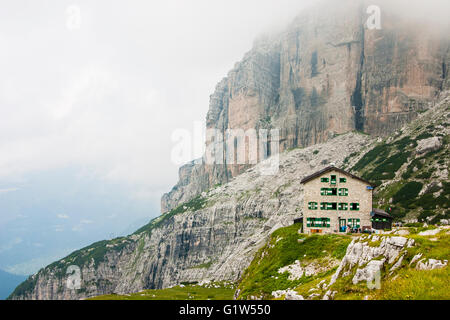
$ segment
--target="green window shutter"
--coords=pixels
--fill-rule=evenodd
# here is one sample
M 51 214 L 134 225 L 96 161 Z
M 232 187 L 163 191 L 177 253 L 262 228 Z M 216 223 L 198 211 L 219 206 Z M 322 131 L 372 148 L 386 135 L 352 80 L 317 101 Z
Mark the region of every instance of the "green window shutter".
M 340 178 L 340 183 L 346 183 L 347 181 L 347 179 L 345 178 Z
M 353 211 L 359 211 L 359 203 L 351 203 L 350 206 L 350 210 Z
M 321 205 L 320 209 L 322 210 L 326 210 L 327 204 L 326 202 L 322 202 Z
M 308 205 L 308 209 L 311 210 L 317 210 L 317 203 L 315 202 L 309 202 Z
M 341 210 L 348 210 L 348 204 L 346 203 L 339 203 L 339 205 L 338 209 Z
M 329 189 L 326 188 L 321 188 L 321 195 L 323 196 L 327 194 L 327 190 Z
M 321 178 L 321 182 L 328 183 L 329 181 L 329 179 L 327 178 Z
M 346 188 L 340 188 L 339 191 L 339 196 L 348 196 L 348 189 Z

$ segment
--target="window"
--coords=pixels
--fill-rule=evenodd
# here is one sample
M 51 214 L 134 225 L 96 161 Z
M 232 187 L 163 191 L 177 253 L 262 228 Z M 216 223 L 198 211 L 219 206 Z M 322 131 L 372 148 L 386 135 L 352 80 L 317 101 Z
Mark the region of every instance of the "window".
M 348 210 L 348 203 L 339 203 L 338 206 L 338 210 Z
M 309 202 L 308 205 L 308 209 L 311 210 L 317 210 L 318 208 L 318 203 L 316 202 Z
M 307 227 L 313 227 L 326 228 L 330 228 L 330 218 L 307 218 Z
M 321 182 L 328 183 L 329 182 L 329 178 L 321 178 Z
M 348 219 L 348 225 L 352 228 L 360 228 L 360 219 Z
M 338 206 L 338 204 L 336 203 L 332 203 L 322 202 L 320 208 L 322 210 L 337 210 Z
M 359 211 L 359 203 L 351 203 L 350 206 L 350 210 L 353 211 Z
M 331 175 L 331 184 L 336 184 L 337 180 L 336 182 L 337 179 L 337 176 L 335 175 Z
M 339 181 L 341 183 L 346 183 L 347 181 L 347 179 L 345 178 L 340 178 Z
M 337 210 L 337 203 L 327 203 L 327 210 Z
M 324 196 L 337 196 L 337 188 L 321 188 L 321 195 Z
M 340 188 L 339 191 L 339 196 L 348 196 L 348 189 L 346 188 Z

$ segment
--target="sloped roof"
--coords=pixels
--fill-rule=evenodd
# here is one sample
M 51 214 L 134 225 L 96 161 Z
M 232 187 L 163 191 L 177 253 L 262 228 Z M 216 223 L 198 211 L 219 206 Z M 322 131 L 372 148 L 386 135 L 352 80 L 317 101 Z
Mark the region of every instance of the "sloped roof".
M 370 215 L 374 216 L 372 215 L 377 215 L 385 217 L 390 218 L 392 219 L 393 217 L 383 210 L 377 208 L 373 208 L 372 210 L 372 214 Z
M 318 177 L 327 172 L 333 171 L 337 171 L 353 178 L 361 181 L 375 188 L 376 186 L 372 183 L 360 177 L 354 175 L 342 169 L 338 168 L 334 166 L 329 166 L 315 173 L 304 178 L 300 183 L 304 184 Z

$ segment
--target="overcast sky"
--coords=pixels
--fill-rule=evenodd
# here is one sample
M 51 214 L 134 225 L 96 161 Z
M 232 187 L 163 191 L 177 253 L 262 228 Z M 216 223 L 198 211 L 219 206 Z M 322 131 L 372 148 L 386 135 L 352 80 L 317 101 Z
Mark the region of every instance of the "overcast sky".
M 14 181 L 20 181 L 28 172 L 71 166 L 80 166 L 84 168 L 83 174 L 94 175 L 102 179 L 125 182 L 139 188 L 141 196 L 149 195 L 157 198 L 176 182 L 177 168 L 170 160 L 171 134 L 176 128 L 192 129 L 195 121 L 205 121 L 209 98 L 216 84 L 251 47 L 253 41 L 259 34 L 288 23 L 306 2 L 299 0 L 206 0 L 122 1 L 100 0 L 92 1 L 18 0 L 0 2 L 0 71 L 0 181 L 2 190 L 14 190 Z

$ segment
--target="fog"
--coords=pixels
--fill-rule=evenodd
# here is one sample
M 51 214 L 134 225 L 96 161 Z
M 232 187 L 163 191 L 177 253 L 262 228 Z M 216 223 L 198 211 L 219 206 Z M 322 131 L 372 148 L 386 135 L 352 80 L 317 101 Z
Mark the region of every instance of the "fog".
M 97 240 L 131 231 L 159 214 L 159 203 L 162 193 L 167 192 L 177 182 L 178 164 L 171 162 L 172 132 L 179 128 L 192 130 L 195 123 L 204 123 L 211 94 L 216 84 L 251 47 L 254 40 L 259 34 L 279 29 L 298 13 L 308 1 L 290 0 L 218 0 L 122 1 L 101 0 L 91 1 L 18 0 L 0 2 L 0 69 L 2 73 L 0 82 L 0 268 L 19 273 L 27 273 L 69 251 Z M 201 156 L 197 151 L 192 157 Z

